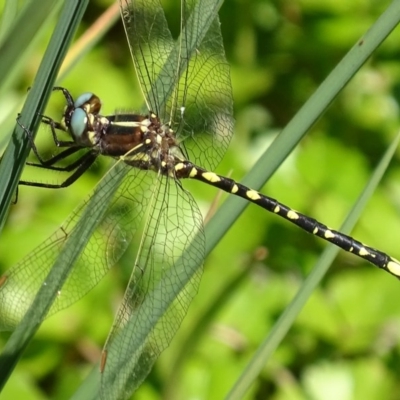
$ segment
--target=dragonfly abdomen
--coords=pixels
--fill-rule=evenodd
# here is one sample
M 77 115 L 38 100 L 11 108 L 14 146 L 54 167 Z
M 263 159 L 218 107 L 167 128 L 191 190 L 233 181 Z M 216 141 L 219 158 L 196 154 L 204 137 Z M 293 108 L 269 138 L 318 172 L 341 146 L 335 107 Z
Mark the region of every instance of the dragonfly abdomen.
M 259 192 L 249 188 L 231 179 L 206 170 L 186 161 L 175 164 L 175 169 L 177 178 L 182 179 L 186 178 L 198 180 L 240 197 L 253 203 L 272 213 L 277 215 L 296 225 L 302 229 L 331 243 L 332 243 L 346 251 L 354 254 L 385 270 L 400 279 L 400 262 L 385 253 L 366 245 L 347 235 L 332 229 L 313 218 L 305 215 L 281 203 L 275 199 L 264 195 Z

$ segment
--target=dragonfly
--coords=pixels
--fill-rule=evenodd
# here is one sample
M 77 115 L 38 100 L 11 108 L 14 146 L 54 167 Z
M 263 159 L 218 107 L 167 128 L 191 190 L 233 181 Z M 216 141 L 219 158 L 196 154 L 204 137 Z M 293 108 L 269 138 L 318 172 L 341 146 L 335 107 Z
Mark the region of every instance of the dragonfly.
M 69 177 L 60 184 L 21 181 L 19 184 L 58 189 L 71 185 L 101 156 L 113 157 L 116 161 L 85 204 L 79 207 L 53 235 L 0 278 L 0 302 L 5 305 L 0 313 L 0 327 L 11 330 L 22 318 L 59 255 L 67 259 L 73 259 L 73 267 L 48 314 L 52 314 L 70 305 L 86 294 L 128 252 L 135 255 L 132 259 L 132 274 L 103 350 L 100 365 L 103 398 L 125 398 L 133 392 L 147 375 L 158 356 L 170 342 L 184 317 L 199 285 L 205 245 L 202 216 L 191 193 L 184 188 L 184 180 L 192 179 L 240 197 L 359 257 L 400 278 L 400 262 L 383 252 L 368 246 L 236 181 L 213 172 L 228 147 L 234 125 L 229 67 L 225 57 L 218 17 L 207 19 L 211 5 L 206 1 L 182 1 L 181 35 L 177 42 L 173 40 L 158 0 L 136 1 L 120 0 L 121 13 L 135 69 L 147 107 L 141 114 L 125 113 L 102 115 L 100 98 L 93 93 L 84 93 L 75 99 L 65 87 L 54 87 L 65 96 L 66 107 L 60 123 L 45 115 L 43 122 L 49 125 L 55 144 L 64 150 L 45 161 L 32 141 L 32 149 L 39 161 L 31 166 L 70 173 Z M 70 141 L 59 141 L 58 130 L 70 133 Z M 67 167 L 57 164 L 79 154 Z M 81 232 L 92 233 L 86 241 L 80 240 Z

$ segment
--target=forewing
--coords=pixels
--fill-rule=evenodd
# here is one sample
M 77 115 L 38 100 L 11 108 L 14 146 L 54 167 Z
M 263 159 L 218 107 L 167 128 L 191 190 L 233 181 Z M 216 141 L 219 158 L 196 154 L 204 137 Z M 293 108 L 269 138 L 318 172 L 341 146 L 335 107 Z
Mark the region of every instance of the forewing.
M 168 109 L 171 114 L 171 119 L 178 138 L 184 148 L 190 160 L 206 168 L 214 169 L 220 161 L 225 153 L 233 133 L 233 105 L 229 66 L 226 60 L 215 2 L 203 0 L 198 2 L 190 1 L 183 2 L 182 13 L 183 20 L 180 41 L 180 48 L 179 69 L 174 93 L 168 102 Z
M 171 34 L 168 28 L 164 13 L 159 0 L 120 0 L 120 5 L 121 13 L 132 57 L 139 83 L 147 105 L 148 109 L 160 116 L 164 115 L 164 109 L 161 109 L 161 105 L 164 104 L 164 99 L 169 96 L 168 91 L 174 81 L 174 68 L 163 68 L 167 63 L 169 56 L 174 45 Z
M 192 1 L 182 1 L 181 34 L 178 40 L 174 42 L 167 25 L 159 0 L 120 0 L 122 16 L 137 76 L 149 109 L 157 114 L 163 123 L 170 123 L 190 160 L 207 168 L 214 169 L 224 155 L 233 133 L 233 106 L 229 67 L 226 60 L 215 2 L 210 0 Z

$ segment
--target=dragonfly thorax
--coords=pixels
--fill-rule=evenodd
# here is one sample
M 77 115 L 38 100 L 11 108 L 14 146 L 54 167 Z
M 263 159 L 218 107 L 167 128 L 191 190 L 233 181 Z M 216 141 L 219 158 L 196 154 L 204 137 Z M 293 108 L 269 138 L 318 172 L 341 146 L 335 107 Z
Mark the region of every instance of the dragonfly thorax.
M 184 158 L 183 156 L 174 133 L 168 124 L 162 124 L 157 115 L 151 113 L 147 117 L 133 114 L 127 114 L 123 116 L 109 116 L 110 122 L 109 135 L 115 135 L 117 131 L 121 134 L 124 131 L 129 136 L 117 138 L 120 143 L 124 140 L 132 139 L 132 147 L 126 152 L 119 157 L 127 164 L 140 169 L 153 170 L 161 173 L 165 175 L 170 175 L 176 163 Z

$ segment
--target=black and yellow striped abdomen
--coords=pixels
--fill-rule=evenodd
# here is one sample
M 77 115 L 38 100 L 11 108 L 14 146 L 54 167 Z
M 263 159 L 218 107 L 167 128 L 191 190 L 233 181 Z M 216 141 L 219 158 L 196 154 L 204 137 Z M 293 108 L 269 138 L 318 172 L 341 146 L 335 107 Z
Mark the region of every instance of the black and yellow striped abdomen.
M 385 270 L 400 279 L 400 262 L 385 253 L 364 244 L 347 235 L 332 229 L 313 218 L 298 212 L 270 197 L 266 196 L 239 183 L 231 179 L 206 170 L 187 161 L 176 163 L 175 169 L 177 178 L 182 179 L 188 178 L 198 180 L 218 188 L 224 191 L 247 200 L 289 221 L 304 230 L 329 242 L 332 243 L 346 251 L 354 254 Z

